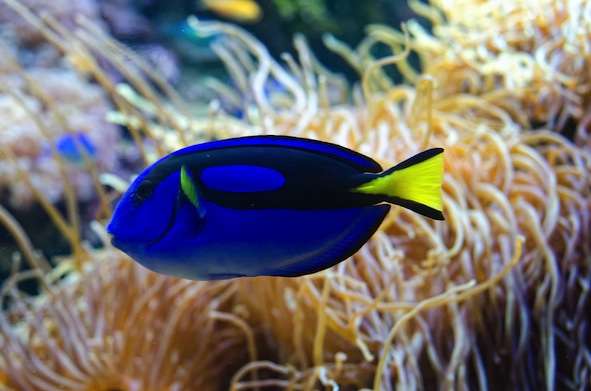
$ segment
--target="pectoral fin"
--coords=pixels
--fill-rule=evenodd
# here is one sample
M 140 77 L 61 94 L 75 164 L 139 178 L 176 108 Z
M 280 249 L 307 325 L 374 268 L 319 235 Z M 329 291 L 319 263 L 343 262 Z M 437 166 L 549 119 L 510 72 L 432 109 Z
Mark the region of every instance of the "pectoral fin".
M 205 214 L 205 210 L 202 202 L 200 202 L 198 190 L 193 179 L 190 174 L 187 170 L 184 164 L 181 169 L 180 178 L 181 188 L 184 195 L 189 201 L 198 211 L 200 218 L 203 218 Z

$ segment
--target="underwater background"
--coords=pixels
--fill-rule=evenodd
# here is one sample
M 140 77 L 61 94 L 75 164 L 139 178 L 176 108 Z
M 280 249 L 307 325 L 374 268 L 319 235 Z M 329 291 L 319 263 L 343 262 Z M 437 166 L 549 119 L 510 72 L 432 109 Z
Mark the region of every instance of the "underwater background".
M 591 72 L 591 0 L 444 0 L 418 1 L 206 0 L 0 0 L 0 390 L 197 390 L 290 389 L 294 390 L 533 389 L 585 390 L 591 388 Z M 436 222 L 395 206 L 373 238 L 351 258 L 323 272 L 297 278 L 256 277 L 213 282 L 181 280 L 148 271 L 111 246 L 106 229 L 115 202 L 142 168 L 178 148 L 210 140 L 258 134 L 292 135 L 333 142 L 370 156 L 387 167 L 429 147 L 445 147 L 444 222 Z

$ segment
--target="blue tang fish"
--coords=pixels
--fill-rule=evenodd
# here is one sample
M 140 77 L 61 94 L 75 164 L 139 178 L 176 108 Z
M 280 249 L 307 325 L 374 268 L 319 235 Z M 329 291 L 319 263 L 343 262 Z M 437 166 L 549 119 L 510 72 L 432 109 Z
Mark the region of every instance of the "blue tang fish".
M 371 158 L 335 144 L 300 138 L 281 136 L 252 136 L 209 142 L 184 148 L 164 157 L 144 170 L 131 185 L 118 203 L 108 229 L 114 245 L 151 270 L 188 279 L 210 280 L 249 276 L 298 276 L 316 272 L 330 267 L 354 254 L 375 232 L 394 203 L 434 219 L 443 220 L 441 194 L 443 170 L 443 149 L 435 148 L 424 151 L 385 171 Z
M 62 135 L 55 141 L 57 152 L 69 162 L 75 165 L 82 165 L 84 162 L 83 150 L 89 159 L 94 160 L 97 152 L 95 146 L 88 136 L 83 132 L 74 132 L 76 133 Z

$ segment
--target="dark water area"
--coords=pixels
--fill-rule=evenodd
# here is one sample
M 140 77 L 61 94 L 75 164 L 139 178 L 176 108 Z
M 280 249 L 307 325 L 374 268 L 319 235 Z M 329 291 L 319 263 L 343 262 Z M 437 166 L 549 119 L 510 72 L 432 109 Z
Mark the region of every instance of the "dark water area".
M 26 233 L 34 248 L 46 257 L 50 259 L 56 256 L 66 255 L 70 253 L 70 247 L 67 241 L 51 221 L 40 205 L 34 204 L 28 208 L 19 210 L 5 206 L 7 210 L 19 223 Z M 29 266 L 24 258 L 20 257 L 20 262 L 16 264 L 19 268 L 14 271 L 15 263 L 8 261 L 19 255 L 19 249 L 14 239 L 9 231 L 2 225 L 0 225 L 0 266 L 0 281 L 6 280 L 12 273 L 26 270 Z M 28 279 L 18 285 L 26 293 L 37 294 L 39 288 L 38 283 L 32 279 Z M 4 306 L 8 303 L 0 303 Z
M 257 23 L 243 23 L 205 9 L 199 1 L 189 0 L 152 1 L 148 0 L 133 1 L 136 12 L 145 18 L 147 28 L 139 30 L 145 34 L 131 34 L 127 36 L 113 32 L 116 37 L 132 47 L 148 43 L 158 43 L 172 50 L 179 59 L 185 72 L 192 73 L 192 68 L 215 72 L 221 65 L 212 53 L 206 54 L 209 50 L 194 42 L 189 42 L 175 30 L 188 16 L 193 15 L 203 19 L 214 19 L 237 24 L 249 31 L 262 42 L 273 56 L 278 59 L 284 53 L 296 54 L 292 38 L 297 34 L 303 34 L 314 54 L 331 71 L 345 75 L 351 81 L 358 80 L 358 73 L 339 56 L 328 49 L 322 40 L 325 35 L 330 34 L 352 47 L 356 47 L 365 35 L 368 24 L 384 24 L 398 29 L 402 22 L 414 17 L 426 26 L 426 21 L 417 17 L 404 1 L 382 0 L 367 2 L 361 2 L 354 0 L 295 1 L 285 0 L 261 0 L 257 2 L 262 10 L 263 16 Z M 375 53 L 376 57 L 387 54 L 387 49 L 383 48 L 382 52 Z M 218 64 L 208 68 L 207 64 L 212 62 Z M 305 7 L 298 4 L 315 4 Z M 419 65 L 415 59 L 414 65 Z
M 71 254 L 71 248 L 70 244 L 50 218 L 40 204 L 33 204 L 25 209 L 16 209 L 4 203 L 4 207 L 16 220 L 27 235 L 34 249 L 54 266 L 56 257 L 67 256 Z M 5 280 L 14 272 L 26 270 L 30 267 L 26 260 L 21 257 L 18 266 L 18 270 L 14 270 L 14 264 L 6 261 L 20 255 L 20 250 L 11 233 L 4 226 L 0 224 L 0 261 L 0 282 Z M 78 202 L 78 208 L 80 215 L 80 235 L 85 244 L 92 248 L 98 248 L 103 245 L 90 227 L 90 223 L 94 218 L 95 211 L 97 207 L 96 202 Z M 34 294 L 38 292 L 39 284 L 33 279 L 28 279 L 18 284 L 23 291 Z M 63 216 L 67 216 L 66 204 L 62 201 L 54 205 Z

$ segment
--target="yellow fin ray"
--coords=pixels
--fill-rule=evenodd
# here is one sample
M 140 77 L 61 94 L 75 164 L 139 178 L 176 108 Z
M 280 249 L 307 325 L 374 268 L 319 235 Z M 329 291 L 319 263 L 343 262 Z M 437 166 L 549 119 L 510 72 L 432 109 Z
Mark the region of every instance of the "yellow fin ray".
M 368 194 L 381 195 L 385 196 L 386 200 L 406 207 L 429 217 L 437 219 L 443 219 L 442 208 L 441 188 L 443 179 L 443 148 L 434 148 L 422 152 L 404 161 L 381 174 L 376 178 L 357 187 L 355 191 Z

